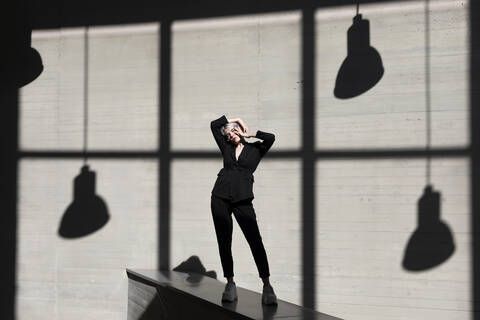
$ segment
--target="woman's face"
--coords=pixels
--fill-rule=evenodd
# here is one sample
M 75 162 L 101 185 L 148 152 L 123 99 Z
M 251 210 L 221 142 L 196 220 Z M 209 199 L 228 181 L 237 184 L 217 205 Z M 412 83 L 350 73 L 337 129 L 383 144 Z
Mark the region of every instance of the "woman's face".
M 235 129 L 231 129 L 227 128 L 225 131 L 225 132 L 227 139 L 228 140 L 236 144 L 237 143 L 240 141 L 240 136 L 234 131 L 236 131 Z

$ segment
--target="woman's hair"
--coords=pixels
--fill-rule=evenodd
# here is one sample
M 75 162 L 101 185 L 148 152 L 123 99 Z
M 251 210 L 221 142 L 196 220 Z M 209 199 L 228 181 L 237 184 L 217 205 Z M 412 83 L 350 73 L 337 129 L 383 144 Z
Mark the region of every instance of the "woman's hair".
M 240 125 L 236 122 L 232 122 L 228 123 L 223 126 L 222 126 L 220 130 L 222 135 L 224 136 L 226 135 L 225 130 L 228 129 L 239 128 L 240 130 Z

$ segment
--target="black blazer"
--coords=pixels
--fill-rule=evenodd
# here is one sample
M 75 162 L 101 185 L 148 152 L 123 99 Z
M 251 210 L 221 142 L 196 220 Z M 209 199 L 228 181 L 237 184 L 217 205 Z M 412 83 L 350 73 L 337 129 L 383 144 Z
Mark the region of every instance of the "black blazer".
M 218 119 L 211 121 L 210 127 L 215 140 L 223 156 L 223 167 L 219 172 L 214 186 L 212 190 L 212 194 L 222 198 L 231 200 L 233 202 L 248 199 L 254 199 L 253 190 L 254 177 L 253 173 L 256 169 L 260 161 L 270 148 L 275 140 L 274 134 L 257 130 L 256 137 L 263 140 L 252 143 L 248 142 L 245 143 L 237 161 L 235 154 L 235 145 L 227 140 L 221 133 L 221 127 L 229 122 L 224 114 Z

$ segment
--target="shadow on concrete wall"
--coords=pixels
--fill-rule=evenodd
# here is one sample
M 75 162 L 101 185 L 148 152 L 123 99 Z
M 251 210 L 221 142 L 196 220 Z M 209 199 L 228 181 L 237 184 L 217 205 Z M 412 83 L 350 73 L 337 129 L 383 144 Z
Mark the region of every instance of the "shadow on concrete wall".
M 470 177 L 471 195 L 470 199 L 471 203 L 471 226 L 470 230 L 473 236 L 472 251 L 472 266 L 471 270 L 472 276 L 472 304 L 473 312 L 472 319 L 476 320 L 480 319 L 480 130 L 479 126 L 480 120 L 480 26 L 480 1 L 469 1 L 470 33 L 470 111 L 470 136 L 471 140 L 470 149 Z
M 423 194 L 418 201 L 417 208 L 417 227 L 409 240 L 405 250 L 404 258 L 402 264 L 405 269 L 411 271 L 423 271 L 438 266 L 449 258 L 455 252 L 455 245 L 451 231 L 447 224 L 441 220 L 440 214 L 441 212 L 441 196 L 440 192 L 434 190 L 431 185 L 427 185 L 424 190 Z
M 162 2 L 147 0 L 136 2 L 106 0 L 100 3 L 91 1 L 70 3 L 66 6 L 60 2 L 51 0 L 28 3 L 35 15 L 32 19 L 32 28 L 39 29 L 94 25 L 120 24 L 159 21 L 161 25 L 159 64 L 160 99 L 159 152 L 89 152 L 88 157 L 117 158 L 156 158 L 159 162 L 159 214 L 159 241 L 158 264 L 160 268 L 170 269 L 170 236 L 168 228 L 170 217 L 170 166 L 173 158 L 197 159 L 218 158 L 217 152 L 171 152 L 169 143 L 170 139 L 171 35 L 171 22 L 177 19 L 200 18 L 275 12 L 290 10 L 302 10 L 302 102 L 302 150 L 272 152 L 266 156 L 275 159 L 296 158 L 302 160 L 302 272 L 303 278 L 302 297 L 304 306 L 314 308 L 316 292 L 315 257 L 315 163 L 320 159 L 344 158 L 348 159 L 375 158 L 471 157 L 471 200 L 473 247 L 472 284 L 472 308 L 479 311 L 480 301 L 480 256 L 477 252 L 480 244 L 480 218 L 478 214 L 480 205 L 480 173 L 480 132 L 478 125 L 480 118 L 480 51 L 480 4 L 475 1 L 470 1 L 470 64 L 471 146 L 467 149 L 444 149 L 424 150 L 418 149 L 349 150 L 315 151 L 314 145 L 315 67 L 315 9 L 319 7 L 353 5 L 357 2 L 344 0 L 326 2 L 304 1 L 238 1 L 234 3 L 215 0 L 194 2 L 186 0 Z M 15 288 L 17 189 L 17 175 L 18 159 L 24 157 L 53 158 L 84 158 L 83 152 L 23 152 L 18 149 L 18 93 L 14 85 L 9 87 L 3 86 L 1 92 L 2 143 L 0 147 L 4 155 L 2 169 L 2 210 L 1 221 L 2 256 L 0 313 L 2 319 L 14 319 Z M 9 34 L 17 21 L 3 18 L 2 34 Z M 360 3 L 383 2 L 396 2 L 392 0 L 377 1 L 373 0 Z M 474 313 L 474 319 L 480 319 L 480 313 Z M 23 35 L 16 33 L 14 38 L 19 39 Z M 16 82 L 5 79 L 7 84 Z M 3 12 L 7 18 L 8 9 Z
M 384 74 L 384 70 L 381 57 L 377 50 L 370 45 L 370 27 L 369 20 L 362 18 L 362 14 L 357 14 L 353 19 L 353 25 L 348 29 L 347 38 L 347 56 L 343 62 L 337 75 L 334 91 L 334 96 L 341 99 L 352 98 L 358 96 L 364 93 L 375 86 L 380 80 Z
M 455 245 L 452 233 L 447 224 L 441 220 L 441 193 L 434 190 L 431 181 L 431 158 L 428 154 L 426 160 L 426 178 L 427 184 L 422 195 L 419 199 L 417 205 L 417 227 L 411 236 L 405 249 L 402 265 L 405 270 L 412 271 L 423 271 L 428 270 L 441 264 L 451 257 L 455 250 Z M 431 138 L 432 134 L 431 117 L 431 58 L 430 49 L 431 45 L 430 8 L 430 0 L 426 0 L 424 12 L 425 20 L 425 96 L 426 132 L 426 151 L 431 150 Z
M 79 175 L 75 177 L 73 191 L 73 200 L 66 210 L 59 225 L 58 233 L 61 237 L 68 238 L 77 238 L 86 236 L 100 229 L 109 221 L 110 217 L 106 203 L 101 197 L 96 194 L 96 173 L 89 169 L 89 165 L 83 165 Z
M 17 153 L 17 145 L 18 93 L 18 89 L 10 89 L 0 88 L 0 101 L 1 111 L 0 122 L 2 163 L 1 168 L 2 186 L 0 191 L 2 198 L 2 202 L 0 218 L 1 233 L 0 231 L 1 247 L 0 282 L 1 286 L 0 293 L 0 318 L 5 319 L 14 319 L 15 315 L 16 269 L 17 208 L 17 168 L 18 164 Z
M 0 319 L 15 319 L 16 271 L 17 206 L 17 193 L 18 179 L 17 175 L 18 161 L 18 122 L 19 88 L 35 80 L 44 69 L 40 55 L 31 45 L 32 20 L 30 8 L 25 1 L 13 1 L 8 5 L 2 5 L 2 10 L 0 16 L 0 36 L 2 43 L 0 50 L 0 128 L 1 143 L 0 148 L 2 156 L 1 166 L 1 199 L 0 224 L 1 228 L 0 237 L 0 250 L 1 254 L 0 265 Z
M 2 16 L 1 32 L 3 45 L 0 51 L 0 87 L 5 88 L 13 88 L 18 89 L 34 81 L 43 72 L 43 65 L 42 60 L 37 50 L 31 47 L 31 35 L 32 29 L 31 24 L 32 22 L 30 9 L 25 1 L 16 1 L 6 10 Z

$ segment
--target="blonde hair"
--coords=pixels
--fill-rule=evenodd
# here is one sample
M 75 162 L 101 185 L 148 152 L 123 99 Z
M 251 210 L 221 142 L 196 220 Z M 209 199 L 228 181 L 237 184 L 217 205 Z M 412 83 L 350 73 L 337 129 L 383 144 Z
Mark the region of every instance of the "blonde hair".
M 228 129 L 238 128 L 241 129 L 240 125 L 236 122 L 232 122 L 228 123 L 223 126 L 222 126 L 220 130 L 222 135 L 225 136 L 226 134 L 225 130 Z

